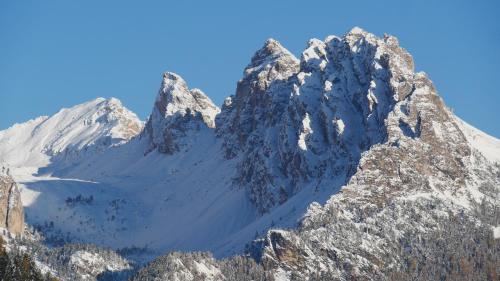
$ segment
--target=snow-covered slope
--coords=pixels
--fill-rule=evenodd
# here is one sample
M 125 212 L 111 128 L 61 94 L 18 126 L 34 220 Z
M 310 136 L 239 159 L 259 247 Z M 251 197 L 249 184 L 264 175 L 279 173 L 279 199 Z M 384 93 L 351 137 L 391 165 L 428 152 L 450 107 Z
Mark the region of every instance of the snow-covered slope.
M 416 232 L 431 238 L 443 223 L 452 231 L 477 224 L 469 234 L 480 235 L 484 229 L 497 229 L 499 223 L 494 206 L 500 206 L 498 161 L 499 141 L 471 127 L 456 117 L 445 105 L 426 73 L 415 72 L 411 55 L 391 36 L 377 37 L 356 27 L 343 37 L 329 36 L 324 40 L 311 39 L 299 61 L 276 40 L 270 39 L 254 55 L 245 70 L 234 95 L 228 98 L 220 110 L 198 89 L 189 89 L 182 77 L 170 72 L 164 74 L 161 87 L 146 126 L 115 100 L 99 99 L 64 110 L 51 117 L 42 117 L 0 132 L 0 159 L 13 167 L 13 175 L 20 184 L 28 222 L 44 233 L 50 243 L 57 244 L 73 241 L 94 243 L 115 248 L 136 247 L 150 258 L 168 251 L 212 251 L 216 257 L 226 257 L 245 250 L 278 278 L 308 278 L 319 272 L 333 278 L 381 276 L 406 269 L 403 262 L 408 257 L 400 252 L 399 243 Z M 227 276 L 212 258 L 203 256 L 196 262 L 187 264 L 186 257 L 174 255 L 166 258 L 162 271 L 174 270 L 169 264 L 182 263 L 178 275 L 167 273 L 163 276 Z M 457 217 L 465 218 L 463 224 L 456 223 Z M 155 267 L 143 272 L 158 272 Z M 425 244 L 411 245 L 425 248 Z
M 134 113 L 123 107 L 120 101 L 114 98 L 109 99 L 97 98 L 95 100 L 66 109 L 61 110 L 51 117 L 43 116 L 21 124 L 16 124 L 0 133 L 0 151 L 1 159 L 14 167 L 42 167 L 48 164 L 53 156 L 64 154 L 74 157 L 89 150 L 93 151 L 100 151 L 111 146 L 126 142 L 141 131 L 143 126 L 141 122 Z
M 484 157 L 490 161 L 500 163 L 500 140 L 485 133 L 478 129 L 473 127 L 464 121 L 457 117 L 456 118 L 457 122 L 465 135 L 470 145 L 474 148 L 481 152 Z

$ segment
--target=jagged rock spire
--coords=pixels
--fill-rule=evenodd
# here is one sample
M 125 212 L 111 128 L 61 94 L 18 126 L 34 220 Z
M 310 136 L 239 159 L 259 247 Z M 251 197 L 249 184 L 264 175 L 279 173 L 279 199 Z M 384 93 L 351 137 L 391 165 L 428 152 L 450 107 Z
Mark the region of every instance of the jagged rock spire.
M 163 76 L 161 87 L 158 94 L 150 117 L 146 126 L 146 130 L 150 137 L 151 149 L 158 148 L 160 152 L 169 153 L 173 153 L 179 149 L 179 143 L 174 140 L 185 135 L 187 130 L 191 128 L 198 130 L 200 124 L 210 128 L 215 128 L 215 117 L 220 111 L 206 95 L 199 89 L 189 89 L 186 82 L 177 74 L 170 72 L 165 72 Z M 190 123 L 189 120 L 198 120 L 201 122 Z
M 24 214 L 23 205 L 21 199 L 21 194 L 19 189 L 16 183 L 9 174 L 7 168 L 1 165 L 0 170 L 0 227 L 6 228 L 10 233 L 17 235 L 22 234 L 24 230 Z
M 199 112 L 205 123 L 210 127 L 214 127 L 214 119 L 219 110 L 208 97 L 199 89 L 189 89 L 186 82 L 177 74 L 170 72 L 163 73 L 163 79 L 161 87 L 156 99 L 153 112 L 157 111 L 161 116 L 166 117 L 178 114 L 183 115 L 188 113 L 195 114 L 195 112 Z

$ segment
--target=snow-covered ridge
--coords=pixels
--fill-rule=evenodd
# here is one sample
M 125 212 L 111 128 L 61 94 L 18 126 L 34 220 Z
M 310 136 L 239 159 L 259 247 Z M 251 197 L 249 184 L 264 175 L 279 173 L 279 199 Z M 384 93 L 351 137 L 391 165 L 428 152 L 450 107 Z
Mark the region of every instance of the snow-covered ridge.
M 483 132 L 467 123 L 459 118 L 455 116 L 457 122 L 460 126 L 462 131 L 465 135 L 470 145 L 474 148 L 481 152 L 484 157 L 490 161 L 500 163 L 500 140 Z
M 124 107 L 118 99 L 114 98 L 106 99 L 97 97 L 97 99 L 66 109 L 62 109 L 51 117 L 44 116 L 34 119 L 22 124 L 17 124 L 8 129 L 0 132 L 0 154 L 2 160 L 16 167 L 25 166 L 42 167 L 48 163 L 50 157 L 63 153 L 75 154 L 89 149 L 98 151 L 127 141 L 142 131 L 143 124 L 134 113 Z

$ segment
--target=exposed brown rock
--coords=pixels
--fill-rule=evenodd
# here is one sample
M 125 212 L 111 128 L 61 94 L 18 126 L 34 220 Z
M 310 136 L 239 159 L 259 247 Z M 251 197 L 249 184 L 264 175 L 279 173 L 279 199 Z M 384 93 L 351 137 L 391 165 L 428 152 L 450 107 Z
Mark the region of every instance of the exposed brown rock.
M 0 227 L 6 228 L 12 233 L 18 235 L 23 233 L 24 227 L 24 214 L 20 191 L 17 185 L 9 174 L 6 168 L 2 167 L 0 173 Z

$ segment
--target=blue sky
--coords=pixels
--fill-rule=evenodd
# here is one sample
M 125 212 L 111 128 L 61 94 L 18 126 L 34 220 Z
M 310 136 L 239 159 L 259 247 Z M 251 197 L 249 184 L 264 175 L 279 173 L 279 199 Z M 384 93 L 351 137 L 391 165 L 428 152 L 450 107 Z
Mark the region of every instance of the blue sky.
M 499 95 L 500 65 L 500 1 L 268 1 L 16 1 L 0 0 L 0 129 L 42 115 L 53 114 L 62 107 L 68 107 L 101 96 L 118 98 L 144 120 L 149 114 L 164 71 L 172 71 L 182 75 L 191 87 L 202 88 L 219 106 L 224 98 L 234 93 L 236 83 L 254 52 L 270 37 L 277 39 L 298 57 L 309 39 L 313 37 L 323 39 L 328 35 L 343 35 L 355 25 L 378 35 L 389 33 L 398 37 L 401 45 L 410 51 L 414 57 L 417 70 L 427 72 L 447 104 L 461 117 L 473 125 L 500 138 Z

